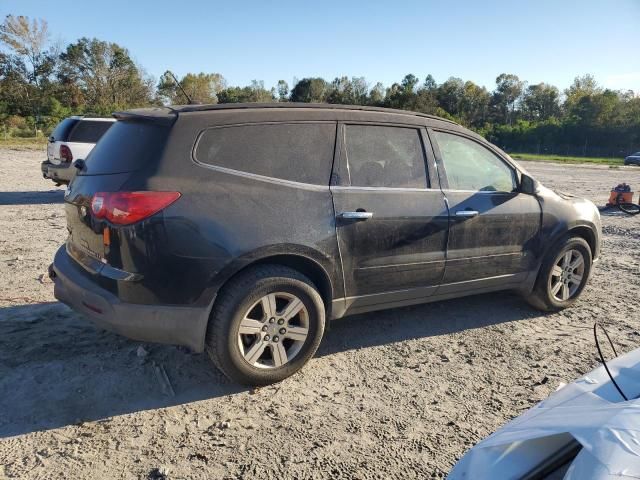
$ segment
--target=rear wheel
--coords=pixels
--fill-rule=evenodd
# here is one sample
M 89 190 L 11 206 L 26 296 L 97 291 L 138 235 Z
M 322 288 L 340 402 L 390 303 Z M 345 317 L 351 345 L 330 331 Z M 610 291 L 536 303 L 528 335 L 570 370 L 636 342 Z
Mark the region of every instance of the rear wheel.
M 587 242 L 581 237 L 570 237 L 558 242 L 550 252 L 542 265 L 533 291 L 527 298 L 528 302 L 535 307 L 544 311 L 554 311 L 563 309 L 574 303 L 584 289 L 590 274 L 592 263 L 592 257 L 590 248 Z
M 214 362 L 225 375 L 236 382 L 253 385 L 264 385 L 280 381 L 298 371 L 315 353 L 323 336 L 325 321 L 325 311 L 322 299 L 316 288 L 308 278 L 293 269 L 276 265 L 260 265 L 242 273 L 223 288 L 214 306 L 207 333 L 207 351 Z

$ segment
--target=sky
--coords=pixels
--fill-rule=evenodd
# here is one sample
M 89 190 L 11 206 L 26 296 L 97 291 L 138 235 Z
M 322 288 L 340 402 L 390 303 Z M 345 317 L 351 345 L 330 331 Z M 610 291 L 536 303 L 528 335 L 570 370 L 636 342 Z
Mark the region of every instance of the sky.
M 633 89 L 640 95 L 640 0 L 553 0 L 359 1 L 249 0 L 230 2 L 199 0 L 110 0 L 97 2 L 73 0 L 0 0 L 0 15 L 24 15 L 47 20 L 52 40 L 64 45 L 84 36 L 115 42 L 127 48 L 134 59 L 156 78 L 168 69 L 180 76 L 188 72 L 222 73 L 229 85 L 246 85 L 255 79 L 264 81 L 268 89 L 283 78 L 292 86 L 295 79 L 319 75 L 329 81 L 338 76 L 364 76 L 372 85 L 379 81 L 388 86 L 412 72 L 422 81 L 429 73 L 440 83 L 452 76 L 473 81 L 492 90 L 500 73 L 514 73 L 530 84 L 547 82 L 564 90 L 577 75 L 593 74 L 602 86 L 614 89 Z

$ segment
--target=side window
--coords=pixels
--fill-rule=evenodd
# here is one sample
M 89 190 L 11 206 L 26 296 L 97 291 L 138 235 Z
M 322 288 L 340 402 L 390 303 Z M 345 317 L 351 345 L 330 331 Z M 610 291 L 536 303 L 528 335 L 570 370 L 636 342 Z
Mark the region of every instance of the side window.
M 374 187 L 423 188 L 427 187 L 424 152 L 419 130 L 414 128 L 380 126 L 368 125 L 345 125 L 345 141 L 346 153 L 352 186 Z
M 459 190 L 488 191 L 511 192 L 517 187 L 514 174 L 514 170 L 492 152 L 476 142 L 460 136 L 436 131 L 434 135 L 440 151 L 450 189 Z
M 275 178 L 305 183 L 328 186 L 331 172 L 335 142 L 336 124 L 332 123 L 318 124 L 264 124 L 231 126 L 206 130 L 202 134 L 196 147 L 195 158 L 202 163 Z

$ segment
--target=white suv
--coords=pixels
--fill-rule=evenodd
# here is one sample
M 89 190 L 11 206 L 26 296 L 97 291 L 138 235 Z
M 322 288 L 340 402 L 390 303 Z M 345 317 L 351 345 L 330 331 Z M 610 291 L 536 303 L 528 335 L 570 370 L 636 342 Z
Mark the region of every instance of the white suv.
M 43 176 L 52 180 L 57 184 L 68 184 L 75 175 L 75 170 L 72 166 L 73 161 L 86 158 L 97 142 L 116 120 L 112 118 L 73 116 L 65 119 L 57 125 L 49 138 L 47 149 L 47 160 L 41 164 Z

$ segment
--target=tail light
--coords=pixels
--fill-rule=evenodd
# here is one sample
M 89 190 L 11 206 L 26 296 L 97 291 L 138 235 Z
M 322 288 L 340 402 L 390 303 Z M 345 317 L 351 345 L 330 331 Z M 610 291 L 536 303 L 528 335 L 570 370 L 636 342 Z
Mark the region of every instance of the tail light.
M 71 151 L 69 147 L 65 145 L 61 145 L 59 150 L 60 152 L 60 158 L 63 162 L 68 163 L 72 161 L 73 160 L 73 156 Z
M 149 217 L 167 207 L 178 199 L 182 195 L 178 192 L 142 191 L 135 192 L 99 192 L 94 195 L 91 202 L 91 209 L 95 218 L 104 219 L 116 225 L 129 225 Z

